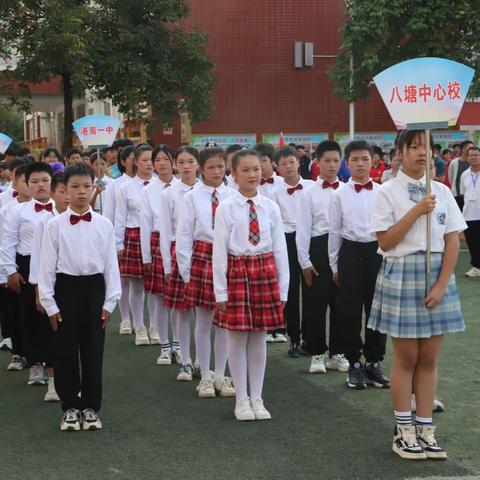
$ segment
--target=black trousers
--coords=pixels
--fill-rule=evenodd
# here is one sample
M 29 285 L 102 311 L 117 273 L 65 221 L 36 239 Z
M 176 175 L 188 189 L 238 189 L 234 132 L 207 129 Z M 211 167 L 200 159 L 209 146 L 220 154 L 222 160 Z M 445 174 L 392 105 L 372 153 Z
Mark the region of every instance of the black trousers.
M 55 388 L 62 402 L 62 409 L 65 411 L 71 408 L 84 409 L 89 407 L 98 412 L 101 408 L 102 392 L 102 374 L 105 331 L 101 325 L 101 317 L 102 309 L 105 298 L 105 283 L 103 275 L 99 274 L 90 276 L 73 276 L 62 274 L 57 274 L 55 289 L 55 299 L 59 308 L 62 321 L 58 325 L 58 329 L 54 334 L 54 352 Z
M 3 338 L 11 338 L 12 344 L 12 354 L 23 356 L 25 355 L 23 344 L 23 337 L 21 328 L 21 324 L 19 320 L 17 295 L 7 288 L 0 288 L 0 314 L 1 330 Z
M 312 286 L 308 287 L 304 282 L 302 283 L 304 307 L 303 311 L 302 332 L 305 350 L 312 355 L 322 354 L 329 350 L 330 355 L 341 353 L 339 342 L 340 337 L 339 326 L 336 311 L 337 286 L 333 281 L 331 268 L 329 264 L 328 247 L 328 234 L 318 237 L 312 237 L 310 245 L 310 259 L 319 276 L 313 276 Z M 330 324 L 328 345 L 326 338 L 326 323 L 328 306 L 330 310 Z
M 53 340 L 51 327 L 47 315 L 40 313 L 36 307 L 36 298 L 34 286 L 28 283 L 30 267 L 30 256 L 24 256 L 17 254 L 16 259 L 18 270 L 26 283 L 22 285 L 21 293 L 16 296 L 19 326 L 18 333 L 19 339 L 14 333 L 13 343 L 22 345 L 28 366 L 32 366 L 36 363 L 45 362 L 47 366 L 52 366 L 52 340 Z
M 464 203 L 464 196 L 456 196 L 455 199 L 460 210 L 461 211 L 463 211 Z
M 475 221 L 467 221 L 468 229 L 464 231 L 466 241 L 468 246 L 471 258 L 471 264 L 473 267 L 480 268 L 480 220 Z
M 341 346 L 348 361 L 352 364 L 360 360 L 362 352 L 367 362 L 382 361 L 385 353 L 386 345 L 386 335 L 365 327 L 365 344 L 362 340 L 362 324 L 363 310 L 365 311 L 366 323 L 370 314 L 378 271 L 383 260 L 377 253 L 378 246 L 377 242 L 360 243 L 344 239 L 339 253 L 338 264 L 339 292 L 337 298 L 337 313 L 340 324 L 341 334 Z
M 11 292 L 8 289 L 0 286 L 0 332 L 3 338 L 11 338 L 12 322 L 13 319 L 11 313 L 11 301 L 8 294 Z

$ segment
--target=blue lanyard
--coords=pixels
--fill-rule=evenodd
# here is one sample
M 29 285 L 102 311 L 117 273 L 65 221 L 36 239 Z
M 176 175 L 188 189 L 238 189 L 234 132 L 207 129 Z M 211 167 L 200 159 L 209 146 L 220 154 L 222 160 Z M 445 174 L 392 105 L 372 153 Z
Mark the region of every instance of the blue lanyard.
M 479 177 L 480 176 L 480 172 L 479 172 L 474 176 L 472 172 L 470 173 L 471 175 L 474 191 L 476 189 L 476 185 Z

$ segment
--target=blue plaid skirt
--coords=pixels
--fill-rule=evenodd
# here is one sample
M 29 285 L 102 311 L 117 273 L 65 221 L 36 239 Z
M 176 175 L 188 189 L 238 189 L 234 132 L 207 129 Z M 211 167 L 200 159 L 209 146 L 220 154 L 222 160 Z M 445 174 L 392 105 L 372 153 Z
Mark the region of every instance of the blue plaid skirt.
M 439 305 L 432 310 L 426 308 L 424 301 L 426 296 L 425 253 L 416 253 L 405 257 L 395 258 L 384 258 L 382 265 L 378 274 L 372 308 L 368 323 L 368 328 L 384 333 L 396 338 L 427 338 L 448 333 L 464 331 L 465 326 L 454 274 L 450 279 L 444 296 Z M 442 259 L 442 253 L 432 253 L 431 258 L 431 283 L 434 284 L 440 272 Z

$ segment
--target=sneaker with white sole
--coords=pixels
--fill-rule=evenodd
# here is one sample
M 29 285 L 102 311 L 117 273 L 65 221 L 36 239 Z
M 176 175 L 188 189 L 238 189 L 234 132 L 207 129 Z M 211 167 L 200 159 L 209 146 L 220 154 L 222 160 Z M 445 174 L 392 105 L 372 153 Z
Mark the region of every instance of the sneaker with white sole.
M 438 445 L 434 435 L 435 435 L 436 426 L 431 425 L 416 425 L 417 438 L 419 444 L 423 449 L 428 459 L 444 460 L 447 458 L 447 454 L 445 450 Z
M 194 364 L 193 367 L 193 378 L 201 379 L 202 378 L 200 365 L 196 364 Z
M 42 364 L 36 364 L 29 368 L 29 378 L 27 384 L 33 386 L 46 385 L 47 381 L 46 371 Z
M 146 327 L 142 326 L 135 330 L 135 345 L 140 346 L 146 345 L 150 345 L 150 341 Z
M 48 382 L 48 388 L 46 393 L 44 397 L 44 401 L 47 402 L 56 402 L 60 401 L 60 399 L 55 389 L 54 381 L 54 377 L 49 377 Z
M 480 277 L 480 269 L 475 267 L 472 267 L 470 270 L 465 273 L 465 276 L 471 278 Z
M 222 397 L 235 397 L 236 393 L 231 377 L 223 376 L 225 377 L 217 378 L 214 381 L 214 386 L 217 393 Z
M 83 421 L 83 425 L 82 427 L 85 431 L 102 429 L 102 423 L 97 413 L 91 408 L 87 408 L 82 411 Z
M 347 373 L 350 365 L 348 361 L 345 357 L 344 354 L 334 354 L 326 360 L 326 368 L 331 370 L 335 370 Z
M 325 359 L 326 355 L 322 354 L 320 355 L 312 355 L 310 367 L 309 369 L 309 373 L 317 374 L 321 374 L 326 373 Z
M 400 456 L 401 458 L 411 460 L 423 460 L 427 459 L 427 456 L 417 439 L 416 428 L 412 425 L 395 425 L 394 436 L 392 447 L 393 452 Z
M 286 336 L 282 333 L 277 333 L 274 338 L 275 343 L 286 343 L 288 340 Z
M 150 327 L 148 331 L 148 333 L 150 345 L 160 345 L 161 343 L 159 333 L 157 328 L 155 327 Z
M 180 348 L 178 345 L 173 345 L 172 350 L 172 362 L 173 364 L 182 365 L 183 363 L 183 359 Z
M 437 396 L 434 397 L 432 412 L 439 413 L 443 412 L 445 410 L 445 406 L 442 400 Z M 416 399 L 415 394 L 412 394 L 411 403 L 411 410 L 412 412 L 416 412 Z
M 119 334 L 122 335 L 130 335 L 134 332 L 133 331 L 130 320 L 124 320 L 120 323 Z
M 76 409 L 68 409 L 64 414 L 61 421 L 60 430 L 63 431 L 80 431 L 82 426 L 82 419 L 80 410 Z
M 199 398 L 215 398 L 216 396 L 214 385 L 214 380 L 211 378 L 204 378 L 202 379 L 201 379 L 196 389 L 197 390 L 197 394 Z
M 275 338 L 274 338 L 273 334 L 267 334 L 266 338 L 266 342 L 269 343 L 273 343 L 275 342 Z
M 182 365 L 180 368 L 176 378 L 177 381 L 187 382 L 188 381 L 189 382 L 193 380 L 193 369 L 191 365 Z
M 172 352 L 170 347 L 165 347 L 167 348 L 162 348 L 159 356 L 156 361 L 157 365 L 171 365 L 172 363 Z
M 237 421 L 252 421 L 256 418 L 248 397 L 237 401 L 235 407 L 234 411 L 234 415 Z
M 269 411 L 265 408 L 263 401 L 261 398 L 255 398 L 250 401 L 251 407 L 254 413 L 256 421 L 257 420 L 269 420 L 271 419 L 271 415 Z
M 5 351 L 11 351 L 12 349 L 12 342 L 11 338 L 5 338 L 4 340 L 0 342 L 0 350 Z
M 363 365 L 359 362 L 355 362 L 354 364 L 349 367 L 347 378 L 347 386 L 352 389 L 366 389 L 367 387 L 365 373 Z
M 27 362 L 25 358 L 18 355 L 13 355 L 9 364 L 6 369 L 8 371 L 19 371 L 23 370 L 26 366 Z

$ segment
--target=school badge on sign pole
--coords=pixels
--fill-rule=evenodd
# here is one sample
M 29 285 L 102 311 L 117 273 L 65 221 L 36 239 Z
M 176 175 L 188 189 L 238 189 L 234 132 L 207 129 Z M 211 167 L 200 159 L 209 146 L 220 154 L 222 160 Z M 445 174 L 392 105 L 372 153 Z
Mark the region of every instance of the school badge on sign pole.
M 425 134 L 427 162 L 426 167 L 426 193 L 431 194 L 431 180 L 432 154 L 430 146 L 430 130 L 445 128 L 456 125 L 462 108 L 467 97 L 474 74 L 474 69 L 457 62 L 441 58 L 426 57 L 405 61 L 389 68 L 374 77 L 375 84 L 397 129 L 402 130 L 424 130 Z M 431 242 L 431 215 L 427 214 L 427 249 L 426 254 L 427 294 L 430 290 L 431 285 L 430 272 Z
M 4 154 L 13 141 L 13 139 L 7 135 L 3 133 L 0 133 L 0 154 Z

